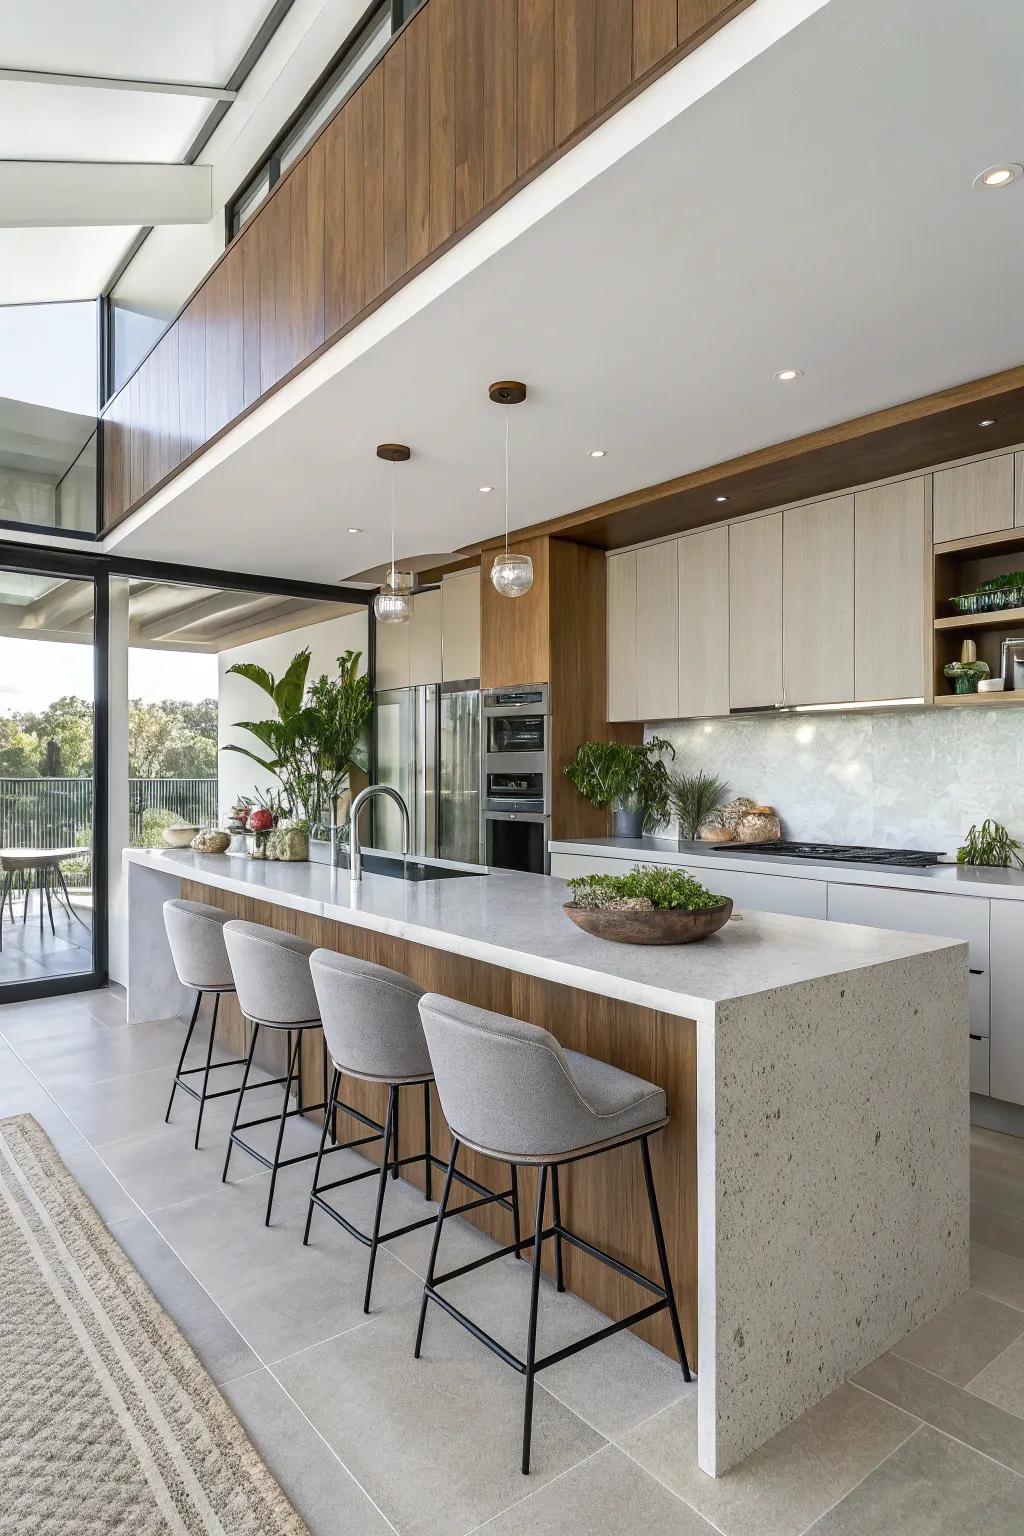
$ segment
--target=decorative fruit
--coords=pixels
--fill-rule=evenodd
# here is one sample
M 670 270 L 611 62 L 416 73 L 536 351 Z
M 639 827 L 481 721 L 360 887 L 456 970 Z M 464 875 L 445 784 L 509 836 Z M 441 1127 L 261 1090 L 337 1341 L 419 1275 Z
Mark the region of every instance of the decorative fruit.
M 265 808 L 257 808 L 249 813 L 248 824 L 249 830 L 255 833 L 267 832 L 273 828 L 273 814 Z

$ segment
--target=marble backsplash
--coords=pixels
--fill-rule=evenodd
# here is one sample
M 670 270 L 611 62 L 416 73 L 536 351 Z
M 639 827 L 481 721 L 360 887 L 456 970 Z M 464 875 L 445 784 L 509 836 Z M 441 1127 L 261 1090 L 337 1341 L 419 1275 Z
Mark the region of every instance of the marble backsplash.
M 649 723 L 644 734 L 668 738 L 677 752 L 675 768 L 703 769 L 729 781 L 729 798 L 741 794 L 775 807 L 782 820 L 784 838 L 955 851 L 971 824 L 993 816 L 1024 842 L 1024 713 L 1005 707 L 903 710 L 890 713 L 817 713 Z

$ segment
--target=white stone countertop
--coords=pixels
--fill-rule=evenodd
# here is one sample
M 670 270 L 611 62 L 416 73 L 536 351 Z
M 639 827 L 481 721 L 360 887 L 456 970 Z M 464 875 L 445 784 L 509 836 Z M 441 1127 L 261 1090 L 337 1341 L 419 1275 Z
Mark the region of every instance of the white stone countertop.
M 554 854 L 620 858 L 628 864 L 642 863 L 726 870 L 791 876 L 810 880 L 939 892 L 977 897 L 1024 900 L 1024 871 L 1001 868 L 961 866 L 952 861 L 924 868 L 905 868 L 787 857 L 716 850 L 713 845 L 650 837 L 636 839 L 606 838 L 583 840 L 551 840 L 549 850 Z
M 566 898 L 565 882 L 551 877 L 496 870 L 474 877 L 417 883 L 369 873 L 353 890 L 347 871 L 315 863 L 254 861 L 245 856 L 199 854 L 188 850 L 155 850 L 126 848 L 124 860 L 175 877 L 399 937 L 563 984 L 701 1022 L 713 1023 L 718 1002 L 956 946 L 950 940 L 776 914 L 745 912 L 708 940 L 683 947 L 615 945 L 579 931 L 560 909 Z M 564 845 L 577 851 L 593 845 Z

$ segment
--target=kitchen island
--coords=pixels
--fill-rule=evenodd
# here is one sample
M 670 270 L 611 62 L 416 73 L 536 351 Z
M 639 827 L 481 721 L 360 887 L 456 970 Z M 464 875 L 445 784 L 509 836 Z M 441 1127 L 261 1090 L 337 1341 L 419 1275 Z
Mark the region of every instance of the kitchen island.
M 968 1282 L 967 946 L 946 940 L 764 913 L 742 912 L 718 934 L 696 946 L 651 948 L 607 944 L 575 929 L 561 910 L 567 891 L 558 879 L 506 872 L 414 884 L 377 874 L 351 888 L 347 873 L 316 864 L 271 864 L 234 857 L 132 849 L 125 852 L 129 910 L 128 1003 L 130 1022 L 181 1013 L 189 1000 L 175 978 L 163 930 L 162 901 L 175 895 L 215 901 L 235 914 L 297 932 L 311 941 L 400 969 L 427 988 L 542 1024 L 564 1043 L 662 1084 L 668 1094 L 670 1125 L 651 1144 L 686 1340 L 698 1363 L 698 1460 L 707 1473 L 723 1472 L 965 1289 Z M 569 1168 L 562 1203 L 568 1225 L 651 1272 L 656 1261 L 643 1213 L 635 1149 L 622 1149 L 604 1160 Z M 632 1306 L 626 1281 L 575 1252 L 566 1285 L 612 1316 Z M 370 1086 L 345 1083 L 349 1101 L 380 1117 Z M 659 1349 L 672 1350 L 663 1314 L 640 1329 Z M 494 1209 L 477 1212 L 480 1225 L 508 1240 Z M 402 1131 L 411 1147 L 422 1133 L 411 1103 Z M 445 1128 L 437 1114 L 434 1151 L 447 1156 Z M 471 1171 L 493 1182 L 495 1174 L 482 1159 Z

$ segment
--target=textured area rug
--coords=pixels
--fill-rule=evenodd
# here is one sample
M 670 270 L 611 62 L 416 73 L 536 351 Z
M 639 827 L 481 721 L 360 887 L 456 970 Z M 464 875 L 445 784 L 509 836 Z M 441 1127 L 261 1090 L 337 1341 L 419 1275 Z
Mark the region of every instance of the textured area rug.
M 21 1536 L 95 1536 L 114 1531 L 135 1536 L 310 1536 L 188 1344 L 114 1240 L 34 1119 L 25 1115 L 0 1120 L 0 1533 Z

